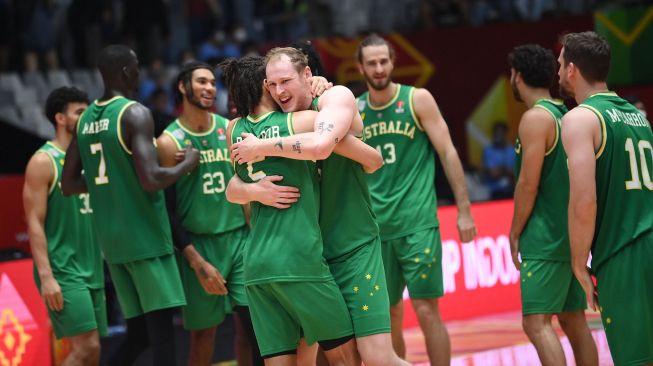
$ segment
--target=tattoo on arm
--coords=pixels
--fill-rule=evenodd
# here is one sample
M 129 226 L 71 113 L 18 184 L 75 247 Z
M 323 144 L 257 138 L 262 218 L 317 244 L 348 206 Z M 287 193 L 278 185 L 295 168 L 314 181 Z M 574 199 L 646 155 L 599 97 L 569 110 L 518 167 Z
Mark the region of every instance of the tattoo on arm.
M 283 146 L 282 139 L 279 139 L 277 143 L 276 142 L 274 146 L 278 148 L 283 151 Z
M 301 154 L 301 143 L 300 141 L 296 141 L 296 143 L 292 145 L 292 150 L 295 151 L 299 154 Z
M 334 124 L 332 123 L 328 123 L 325 127 L 325 122 L 319 122 L 318 124 L 318 128 L 317 130 L 318 134 L 322 134 L 325 132 L 331 132 L 334 128 Z

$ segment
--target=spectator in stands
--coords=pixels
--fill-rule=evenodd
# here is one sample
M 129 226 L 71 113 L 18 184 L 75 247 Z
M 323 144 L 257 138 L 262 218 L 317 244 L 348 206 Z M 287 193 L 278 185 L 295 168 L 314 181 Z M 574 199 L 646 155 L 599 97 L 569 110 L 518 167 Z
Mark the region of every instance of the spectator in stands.
M 156 88 L 151 95 L 149 99 L 148 104 L 150 107 L 154 123 L 154 136 L 160 136 L 163 131 L 176 117 L 170 113 L 171 108 L 169 95 L 164 88 Z
M 118 28 L 114 12 L 111 1 L 103 0 L 72 0 L 69 7 L 66 19 L 72 40 L 75 64 L 79 67 L 86 68 L 90 67 L 96 64 L 99 51 L 106 42 L 112 42 L 117 41 Z
M 635 95 L 629 95 L 624 97 L 624 99 L 633 105 L 646 117 L 647 115 L 646 108 L 644 104 L 640 99 L 640 98 Z
M 19 40 L 19 45 L 23 53 L 24 59 L 24 68 L 26 72 L 38 71 L 40 62 L 43 61 L 48 70 L 53 70 L 58 68 L 58 59 L 55 41 L 55 35 L 52 14 L 53 8 L 50 2 L 46 0 L 22 0 L 13 2 L 14 9 L 15 31 Z
M 187 21 L 191 44 L 193 46 L 198 45 L 208 37 L 214 29 L 220 29 L 221 20 L 223 11 L 219 0 L 185 0 L 185 12 L 187 15 L 188 20 Z
M 198 51 L 198 59 L 212 65 L 214 65 L 227 58 L 240 58 L 240 48 L 223 30 L 218 30 L 210 37 L 203 42 Z
M 162 59 L 164 46 L 167 41 L 169 34 L 169 22 L 166 2 L 163 0 L 140 0 L 138 1 L 123 1 L 123 31 L 128 43 L 136 50 L 139 56 L 139 62 L 143 64 L 150 64 L 156 59 Z
M 9 52 L 10 52 L 13 35 L 12 31 L 12 18 L 10 15 L 10 7 L 9 0 L 0 0 L 0 72 L 8 70 L 9 64 Z
M 511 198 L 514 190 L 514 174 L 515 156 L 514 146 L 508 143 L 507 138 L 508 126 L 503 122 L 498 122 L 494 124 L 492 131 L 493 137 L 492 143 L 485 147 L 483 153 L 483 163 L 484 167 L 485 183 L 490 190 L 492 199 L 500 199 Z

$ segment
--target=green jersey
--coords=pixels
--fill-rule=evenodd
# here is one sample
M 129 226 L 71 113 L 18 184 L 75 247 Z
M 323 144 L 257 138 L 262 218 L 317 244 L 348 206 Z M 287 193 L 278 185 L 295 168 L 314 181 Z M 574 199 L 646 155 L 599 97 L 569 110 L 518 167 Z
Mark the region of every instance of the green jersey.
M 545 153 L 535 204 L 520 237 L 520 254 L 523 259 L 570 261 L 570 252 L 568 232 L 568 218 L 569 182 L 566 156 L 561 139 L 561 120 L 567 109 L 562 101 L 541 99 L 535 103 L 534 108 L 540 108 L 548 112 L 554 120 L 555 126 L 555 139 L 553 144 Z M 515 171 L 515 177 L 519 178 L 522 162 L 522 151 L 519 136 L 517 136 L 515 147 L 516 156 Z
M 61 175 L 65 158 L 65 152 L 51 142 L 47 142 L 36 152 L 46 154 L 51 160 L 54 170 L 54 178 L 49 188 L 45 221 L 45 234 L 47 242 L 48 256 L 54 277 L 60 285 L 65 288 L 85 287 L 86 288 L 99 289 L 104 287 L 103 265 L 100 250 L 96 243 L 91 224 L 93 210 L 90 205 L 88 192 L 74 197 L 64 197 L 61 188 Z M 34 277 L 40 288 L 40 279 L 35 269 Z
M 376 172 L 367 176 L 374 210 L 377 216 L 382 240 L 391 240 L 425 229 L 439 226 L 436 214 L 435 169 L 435 152 L 414 111 L 412 102 L 415 87 L 397 84 L 396 95 L 386 105 L 378 107 L 371 105 L 367 91 L 358 98 L 359 110 L 364 122 L 364 141 L 379 151 L 383 156 L 385 165 Z
M 356 162 L 333 153 L 325 160 L 319 162 L 321 171 L 320 194 L 320 214 L 319 221 L 324 243 L 324 256 L 329 261 L 351 252 L 362 245 L 371 241 L 379 235 L 379 231 L 372 205 L 366 177 L 361 165 Z M 315 98 L 310 107 L 318 112 L 318 98 Z
M 592 269 L 597 272 L 601 265 L 622 249 L 632 243 L 641 236 L 653 230 L 653 181 L 651 175 L 653 171 L 653 135 L 650 125 L 645 116 L 629 103 L 612 92 L 594 94 L 587 98 L 579 107 L 589 109 L 597 115 L 602 129 L 602 143 L 596 154 L 596 182 L 597 208 L 596 223 L 592 251 Z
M 269 175 L 279 175 L 285 178 L 278 184 L 297 187 L 302 195 L 298 201 L 286 209 L 278 209 L 252 201 L 251 218 L 252 229 L 244 258 L 244 270 L 247 284 L 283 281 L 305 281 L 324 280 L 332 277 L 323 256 L 323 244 L 318 222 L 319 206 L 319 188 L 317 182 L 317 170 L 314 162 L 273 157 L 268 157 L 261 160 L 235 166 L 236 173 L 244 182 L 255 182 Z M 236 121 L 231 134 L 232 143 L 240 141 L 242 132 L 251 133 L 262 139 L 285 137 L 293 134 L 292 121 L 292 113 L 270 112 L 255 118 L 251 116 Z
M 218 115 L 212 114 L 212 125 L 206 132 L 200 133 L 193 132 L 184 127 L 178 119 L 168 126 L 164 132 L 174 141 L 179 150 L 183 150 L 188 143 L 200 151 L 200 165 L 189 174 L 179 178 L 175 185 L 176 193 L 176 205 L 180 220 L 185 229 L 196 234 L 217 234 L 226 232 L 236 229 L 245 225 L 245 217 L 241 206 L 228 202 L 225 195 L 226 185 L 234 174 L 230 159 L 226 136 L 228 120 Z
M 142 188 L 134 166 L 132 154 L 121 137 L 121 117 L 123 112 L 135 102 L 120 96 L 108 100 L 101 102 L 97 100 L 88 107 L 79 119 L 77 130 L 77 137 L 82 164 L 84 168 L 86 181 L 94 211 L 94 226 L 98 241 L 108 262 L 114 264 L 129 262 L 172 253 L 172 240 L 163 191 L 147 192 Z

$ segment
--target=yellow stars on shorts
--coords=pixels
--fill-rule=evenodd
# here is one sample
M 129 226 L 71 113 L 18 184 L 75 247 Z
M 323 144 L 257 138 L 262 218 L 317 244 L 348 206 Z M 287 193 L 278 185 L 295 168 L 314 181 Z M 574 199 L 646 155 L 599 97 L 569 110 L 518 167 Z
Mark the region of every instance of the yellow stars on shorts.
M 523 262 L 522 265 L 522 267 L 526 268 L 528 265 L 528 263 L 527 262 Z
M 422 275 L 421 273 L 421 277 L 420 275 L 421 279 L 425 280 L 423 279 L 427 279 L 428 275 L 427 277 L 427 274 L 423 273 Z
M 353 293 L 357 293 L 359 292 L 359 288 L 358 286 L 354 286 L 353 291 L 355 292 Z
M 374 296 L 374 293 L 372 292 L 370 292 L 369 296 Z
M 606 324 L 610 324 L 612 323 L 612 319 L 609 317 L 607 318 L 606 319 Z
M 364 311 L 368 311 L 369 310 L 369 306 L 365 304 L 365 305 L 362 306 L 362 310 Z
M 417 263 L 421 262 L 420 261 L 420 259 L 421 258 L 418 257 L 414 258 L 414 262 Z
M 430 248 L 426 248 L 424 251 L 425 254 L 429 254 L 431 252 Z
M 379 285 L 375 285 L 374 288 L 377 292 L 378 291 L 380 290 L 380 286 Z
M 532 272 L 529 271 L 527 274 L 527 275 L 529 278 L 532 277 Z
M 372 275 L 368 273 L 368 274 L 365 275 L 365 279 L 370 280 L 372 279 Z

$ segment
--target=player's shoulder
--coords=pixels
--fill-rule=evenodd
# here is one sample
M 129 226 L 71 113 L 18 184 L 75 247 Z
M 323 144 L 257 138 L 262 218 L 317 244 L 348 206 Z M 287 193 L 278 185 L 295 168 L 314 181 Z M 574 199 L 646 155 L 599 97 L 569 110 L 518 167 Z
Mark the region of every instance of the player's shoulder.
M 566 113 L 563 117 L 563 121 L 587 120 L 598 120 L 597 112 L 589 108 L 585 105 L 582 104 L 575 107 Z
M 549 120 L 554 121 L 554 118 L 551 113 L 546 110 L 546 109 L 542 107 L 534 106 L 523 113 L 521 119 L 521 123 L 526 123 L 537 122 L 545 120 Z
M 47 178 L 52 177 L 54 173 L 53 174 L 54 163 L 53 158 L 48 152 L 43 149 L 39 149 L 32 155 L 27 164 L 25 174 L 25 178 L 30 180 L 34 179 Z

